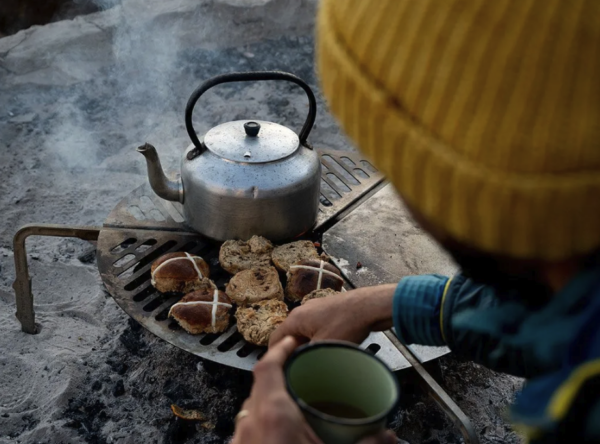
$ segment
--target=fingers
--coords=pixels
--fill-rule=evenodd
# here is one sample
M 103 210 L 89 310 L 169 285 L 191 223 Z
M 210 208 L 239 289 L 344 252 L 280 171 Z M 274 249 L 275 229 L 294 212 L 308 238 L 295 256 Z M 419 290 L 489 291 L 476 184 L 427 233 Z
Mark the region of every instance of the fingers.
M 391 430 L 387 430 L 375 436 L 368 437 L 358 442 L 358 444 L 397 444 L 397 437 Z
M 246 399 L 241 408 L 240 411 L 247 411 L 250 413 L 247 417 L 236 419 L 234 437 L 230 443 L 231 444 L 242 444 L 252 442 L 251 435 L 252 431 L 251 422 L 252 419 L 250 417 L 252 410 L 252 402 L 251 398 Z
M 269 342 L 269 348 L 271 348 L 285 337 L 288 336 L 292 336 L 300 338 L 303 336 L 300 332 L 299 326 L 297 320 L 299 315 L 295 311 L 301 310 L 301 307 L 297 307 L 288 317 L 271 335 Z M 299 339 L 299 342 L 302 342 L 302 339 Z
M 287 336 L 273 347 L 269 349 L 260 362 L 267 363 L 271 363 L 283 368 L 283 365 L 287 359 L 296 348 L 299 344 L 295 338 L 291 336 Z
M 250 397 L 244 403 L 241 410 L 249 412 L 237 417 L 234 438 L 231 444 L 248 444 L 252 443 L 273 444 L 289 441 L 286 437 L 298 435 L 297 431 L 302 429 L 304 423 L 301 413 L 287 392 L 283 372 L 283 366 L 287 359 L 299 344 L 293 337 L 288 336 L 284 338 L 271 348 L 257 364 L 254 369 L 254 383 Z M 289 431 L 290 427 L 297 430 Z
M 254 368 L 254 382 L 251 397 L 257 396 L 261 397 L 261 394 L 273 392 L 274 389 L 281 389 L 285 390 L 284 376 L 282 371 L 284 363 L 294 350 L 299 344 L 297 340 L 291 336 L 287 336 L 269 349 L 262 359 L 258 362 Z

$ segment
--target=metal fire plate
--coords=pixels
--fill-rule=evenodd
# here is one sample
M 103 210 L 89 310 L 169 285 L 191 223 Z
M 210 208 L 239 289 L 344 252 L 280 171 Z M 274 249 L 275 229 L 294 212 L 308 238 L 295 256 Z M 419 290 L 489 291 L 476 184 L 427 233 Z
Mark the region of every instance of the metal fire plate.
M 167 316 L 169 309 L 180 297 L 162 295 L 150 285 L 150 269 L 152 262 L 162 255 L 170 252 L 185 251 L 202 256 L 211 266 L 211 277 L 222 290 L 230 277 L 218 265 L 218 252 L 221 244 L 209 240 L 195 233 L 185 225 L 181 206 L 158 198 L 146 184 L 134 191 L 120 202 L 109 215 L 99 236 L 97 247 L 98 265 L 103 282 L 113 297 L 123 310 L 156 335 L 172 344 L 198 356 L 230 366 L 250 370 L 266 349 L 246 343 L 237 330 L 235 324 L 222 334 L 189 335 Z M 315 231 L 362 197 L 384 180 L 369 162 L 356 153 L 342 151 L 320 150 L 323 169 L 321 207 Z M 408 363 L 388 339 L 382 334 L 372 334 L 363 345 L 384 360 L 395 370 L 408 367 Z
M 323 235 L 323 247 L 346 278 L 356 287 L 362 287 L 397 282 L 405 276 L 435 273 L 446 275 L 452 275 L 457 271 L 457 267 L 448 254 L 413 221 L 408 211 L 389 183 L 359 206 Z M 437 358 L 451 351 L 446 347 L 431 347 L 412 344 L 409 347 L 422 363 Z M 388 338 L 378 338 L 385 342 Z

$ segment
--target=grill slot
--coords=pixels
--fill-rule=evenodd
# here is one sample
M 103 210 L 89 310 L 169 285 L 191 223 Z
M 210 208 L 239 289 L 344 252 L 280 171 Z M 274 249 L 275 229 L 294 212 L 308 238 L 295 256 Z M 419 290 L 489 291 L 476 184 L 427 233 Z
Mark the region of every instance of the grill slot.
M 351 185 L 356 185 L 360 184 L 360 181 L 356 179 L 352 170 L 355 165 L 349 168 L 345 164 L 343 161 L 339 162 L 334 159 L 328 155 L 322 155 L 322 161 L 323 165 L 327 167 L 330 172 L 338 177 L 341 182 L 345 182 Z
M 216 341 L 221 335 L 222 334 L 212 334 L 208 333 L 210 334 L 205 334 L 205 336 L 200 340 L 200 344 L 205 345 L 209 345 Z
M 366 179 L 370 177 L 365 171 L 359 168 L 354 168 L 353 170 L 356 176 L 360 177 L 362 179 Z
M 141 274 L 133 280 L 131 281 L 123 287 L 126 291 L 131 291 L 135 289 L 150 279 L 151 275 L 151 274 L 150 270 L 148 270 Z
M 153 312 L 153 311 L 164 303 L 164 296 L 163 296 L 159 294 L 159 295 L 142 307 L 143 311 L 148 312 Z
M 182 330 L 182 329 L 176 321 L 172 320 L 171 320 L 168 325 L 168 328 L 171 330 L 175 331 Z
M 343 165 L 344 164 L 346 166 L 351 168 L 355 166 L 356 164 L 353 160 L 346 156 L 341 156 L 340 159 Z M 326 155 L 322 156 L 326 158 Z
M 253 352 L 259 348 L 259 347 L 249 343 L 245 343 L 236 353 L 236 355 L 242 358 L 246 358 L 248 356 Z
M 381 348 L 381 347 L 379 344 L 373 343 L 372 343 L 365 349 L 371 352 L 374 356 Z
M 141 244 L 137 247 L 135 248 L 135 252 L 138 253 L 143 253 L 149 249 L 158 242 L 154 239 L 149 239 Z
M 176 301 L 172 301 L 174 302 L 161 311 L 155 316 L 155 320 L 158 321 L 163 321 L 167 320 L 169 311 L 172 306 L 176 303 Z
M 321 205 L 326 206 L 324 207 L 329 207 L 333 205 L 331 201 L 325 197 L 326 196 L 321 195 L 320 200 Z M 321 208 L 319 211 L 322 212 Z
M 243 338 L 241 334 L 236 330 L 236 331 L 224 340 L 217 348 L 219 351 L 224 352 L 231 350 L 237 343 L 243 340 Z
M 139 263 L 139 267 L 144 267 L 149 264 L 150 264 L 155 260 L 162 255 L 166 253 L 176 245 L 177 245 L 177 242 L 173 240 L 168 240 L 170 241 L 165 242 L 162 246 L 155 249 L 150 253 L 146 255 L 141 259 Z
M 342 197 L 341 193 L 337 191 L 331 186 L 329 181 L 322 181 L 321 188 L 322 196 L 329 204 L 323 204 L 327 207 L 331 207 L 335 201 L 340 199 Z
M 121 268 L 125 265 L 132 261 L 132 260 L 136 258 L 135 255 L 130 253 L 131 254 L 127 254 L 113 263 L 114 268 Z
M 130 238 L 125 240 L 121 243 L 110 250 L 111 254 L 119 254 L 124 251 L 128 248 L 133 244 L 137 242 L 137 239 L 133 238 Z
M 363 159 L 364 160 L 360 160 L 360 164 L 367 170 L 372 174 L 377 173 L 378 170 L 368 161 Z
M 216 334 L 190 335 L 168 316 L 169 310 L 183 295 L 161 295 L 150 283 L 150 266 L 157 258 L 169 252 L 184 251 L 204 258 L 209 265 L 212 279 L 222 291 L 231 277 L 217 265 L 220 245 L 203 238 L 189 230 L 182 221 L 183 209 L 180 204 L 159 199 L 146 184 L 135 190 L 118 204 L 108 217 L 98 240 L 98 265 L 102 279 L 108 290 L 123 310 L 153 333 L 174 345 L 199 356 L 235 367 L 250 370 L 258 359 L 266 352 L 266 348 L 247 344 L 237 330 L 233 313 L 231 317 L 232 326 L 224 333 Z M 382 181 L 381 175 L 373 173 L 373 167 L 356 153 L 329 151 L 322 158 L 323 172 L 319 214 L 315 230 L 363 196 Z M 372 344 L 369 349 L 373 352 L 377 352 Z
M 152 285 L 148 285 L 146 288 L 135 295 L 132 298 L 134 302 L 141 302 L 145 300 L 148 296 L 156 292 L 156 291 Z
M 335 189 L 340 191 L 340 192 L 345 194 L 346 193 L 350 192 L 351 190 L 338 176 L 332 173 L 327 173 L 327 178 L 329 179 L 328 183 L 331 183 L 335 185 Z

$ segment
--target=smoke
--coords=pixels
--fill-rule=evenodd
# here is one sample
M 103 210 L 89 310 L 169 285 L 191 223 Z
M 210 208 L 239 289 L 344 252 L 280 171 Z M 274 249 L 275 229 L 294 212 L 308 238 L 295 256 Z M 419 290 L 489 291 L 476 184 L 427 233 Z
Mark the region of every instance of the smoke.
M 60 123 L 54 127 L 46 138 L 45 145 L 46 150 L 56 155 L 54 159 L 54 164 L 59 166 L 59 168 L 65 167 L 70 168 L 88 168 L 97 164 L 97 154 L 100 148 L 95 137 L 91 137 L 91 132 L 88 127 L 84 113 L 72 102 L 57 103 L 57 114 L 54 119 Z
M 249 59 L 244 50 L 220 56 L 224 48 L 239 47 L 271 37 L 294 33 L 299 28 L 304 33 L 311 29 L 313 10 L 305 5 L 313 0 L 93 0 L 96 6 L 105 12 L 81 18 L 86 31 L 79 41 L 73 42 L 79 49 L 65 48 L 56 59 L 71 85 L 56 102 L 48 135 L 44 139 L 44 148 L 56 168 L 103 168 L 144 174 L 144 161 L 133 148 L 148 141 L 157 147 L 164 165 L 169 169 L 176 168 L 183 150 L 190 142 L 184 127 L 184 107 L 190 93 L 204 80 L 214 75 L 236 70 Z M 223 105 L 208 94 L 195 109 L 199 131 L 203 131 L 207 114 L 218 115 Z M 275 64 L 271 69 L 286 67 Z M 265 65 L 253 69 L 267 69 Z M 236 113 L 227 114 L 231 119 Z
M 52 164 L 58 167 L 77 168 L 95 168 L 106 159 L 115 156 L 132 159 L 133 145 L 144 143 L 147 138 L 155 139 L 155 143 L 169 147 L 176 125 L 173 121 L 174 114 L 180 114 L 182 120 L 181 85 L 175 84 L 174 80 L 179 77 L 177 70 L 181 64 L 179 52 L 182 45 L 178 22 L 184 12 L 175 8 L 169 20 L 157 21 L 165 7 L 174 7 L 173 2 L 134 0 L 124 0 L 119 6 L 115 0 L 93 0 L 97 7 L 106 11 L 107 18 L 100 19 L 99 30 L 92 30 L 97 36 L 94 40 L 94 47 L 86 48 L 85 52 L 64 56 L 70 66 L 76 66 L 97 62 L 98 72 L 92 72 L 86 83 L 90 83 L 89 88 L 77 87 L 72 88 L 56 102 L 51 128 L 44 142 L 44 148 L 52 159 Z M 131 142 L 119 147 L 123 140 L 108 140 L 108 132 L 114 132 L 119 121 L 122 125 L 122 131 L 131 133 Z M 199 45 L 204 38 L 205 32 L 210 30 L 210 24 L 198 20 L 200 32 L 195 36 Z M 94 90 L 98 96 L 108 98 L 90 107 Z M 192 18 L 189 13 L 185 20 L 189 23 Z M 144 160 L 135 158 L 142 167 Z M 107 59 L 100 54 L 111 54 Z M 98 54 L 98 60 L 93 60 L 94 54 Z

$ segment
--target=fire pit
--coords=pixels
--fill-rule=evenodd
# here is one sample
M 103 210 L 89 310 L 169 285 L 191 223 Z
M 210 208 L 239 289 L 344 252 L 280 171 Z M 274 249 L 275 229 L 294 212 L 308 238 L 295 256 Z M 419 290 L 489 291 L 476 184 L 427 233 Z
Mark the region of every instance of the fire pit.
M 250 370 L 265 350 L 245 342 L 234 325 L 222 334 L 190 335 L 180 328 L 176 322 L 167 317 L 170 307 L 181 298 L 164 296 L 156 291 L 150 282 L 150 266 L 155 259 L 168 252 L 185 251 L 202 256 L 211 266 L 211 277 L 220 289 L 224 289 L 229 277 L 217 264 L 220 244 L 203 238 L 185 226 L 181 205 L 157 198 L 148 186 L 142 186 L 121 201 L 108 217 L 98 239 L 98 265 L 102 279 L 108 290 L 122 309 L 150 331 L 172 344 L 198 356 L 240 369 Z M 334 217 L 383 181 L 381 177 L 369 163 L 357 154 L 332 151 L 321 151 L 323 192 L 317 223 L 313 231 L 306 234 L 306 238 L 317 238 L 320 232 Z
M 39 331 L 40 326 L 36 324 L 25 247 L 25 239 L 31 235 L 64 236 L 97 241 L 97 261 L 101 277 L 110 294 L 124 311 L 151 332 L 173 345 L 200 357 L 239 369 L 250 370 L 266 350 L 245 342 L 234 325 L 221 334 L 189 335 L 168 317 L 169 308 L 181 298 L 158 293 L 150 283 L 150 269 L 152 262 L 162 255 L 173 251 L 184 251 L 202 256 L 211 265 L 211 276 L 219 288 L 223 289 L 229 276 L 218 266 L 219 244 L 195 233 L 185 225 L 181 205 L 158 198 L 148 185 L 143 185 L 124 198 L 108 216 L 102 228 L 30 225 L 22 228 L 15 236 L 14 247 L 17 276 L 13 286 L 17 297 L 17 316 L 25 332 L 33 334 Z M 346 211 L 383 185 L 383 178 L 369 162 L 358 154 L 341 151 L 321 149 L 319 153 L 322 165 L 321 194 L 319 214 L 315 227 L 303 237 L 315 240 Z M 394 370 L 412 366 L 417 372 L 421 385 L 442 408 L 454 423 L 459 426 L 466 442 L 478 444 L 478 439 L 468 418 L 422 366 L 418 357 L 407 347 L 400 343 L 392 331 L 370 335 L 362 345 L 381 358 Z M 447 352 L 429 354 L 430 360 Z
M 180 297 L 159 294 L 150 283 L 150 268 L 153 261 L 163 254 L 176 251 L 185 251 L 202 256 L 211 266 L 211 276 L 219 288 L 223 289 L 229 276 L 218 266 L 219 244 L 197 234 L 185 225 L 181 204 L 162 200 L 154 194 L 148 185 L 143 185 L 124 198 L 108 216 L 102 228 L 55 227 L 44 231 L 44 227 L 26 226 L 15 237 L 15 261 L 18 271 L 14 286 L 17 296 L 17 316 L 25 332 L 35 333 L 39 327 L 35 323 L 33 303 L 24 246 L 25 237 L 32 234 L 78 237 L 97 241 L 97 261 L 101 277 L 110 294 L 124 311 L 154 334 L 174 345 L 198 356 L 233 367 L 250 370 L 265 350 L 245 342 L 234 325 L 222 334 L 189 335 L 167 317 L 169 309 Z M 354 153 L 330 150 L 319 150 L 322 166 L 322 192 L 318 219 L 313 231 L 306 234 L 306 238 L 319 238 L 321 232 L 332 223 L 337 216 L 382 183 L 382 177 L 368 161 Z M 388 346 L 382 348 L 381 337 L 364 344 L 380 354 L 392 365 L 401 359 L 399 353 Z
M 132 191 L 145 180 L 140 174 L 143 161 L 133 148 L 147 138 L 158 145 L 169 167 L 176 151 L 167 148 L 184 144 L 179 112 L 193 82 L 223 72 L 257 69 L 286 69 L 316 83 L 313 74 L 312 0 L 258 2 L 266 6 L 240 9 L 229 2 L 126 2 L 109 12 L 35 28 L 3 40 L 0 94 L 7 106 L 0 120 L 2 170 L 7 188 L 3 194 L 4 219 L 0 303 L 4 305 L 2 324 L 4 406 L 0 406 L 0 442 L 137 442 L 141 440 L 212 444 L 226 441 L 233 431 L 233 418 L 251 385 L 250 373 L 199 358 L 159 339 L 117 306 L 101 285 L 90 244 L 73 239 L 29 240 L 30 259 L 41 335 L 23 335 L 13 317 L 15 300 L 11 294 L 13 250 L 19 270 L 17 285 L 19 295 L 31 294 L 23 246 L 29 235 L 69 236 L 95 241 L 113 232 L 175 232 L 167 222 L 170 211 L 140 198 L 148 189 Z M 366 244 L 373 250 L 389 247 L 390 253 L 417 264 L 413 273 L 426 273 L 431 260 L 416 250 L 406 250 L 401 231 L 397 219 L 373 238 L 372 215 L 360 208 L 380 212 L 386 205 L 372 203 L 384 184 L 380 182 L 348 206 L 336 207 L 323 199 L 322 213 L 336 213 L 313 236 L 324 234 L 322 244 L 355 287 L 393 281 L 381 273 L 383 269 L 403 275 L 395 263 L 378 268 L 364 255 Z M 427 369 L 440 371 L 436 378 L 473 420 L 484 442 L 508 441 L 499 437 L 510 434 L 503 413 L 519 383 L 471 364 L 460 363 L 451 355 L 429 365 Z M 278 86 L 272 88 L 227 89 L 211 98 L 203 117 L 209 125 L 256 107 L 256 97 L 266 97 L 269 106 L 262 109 L 269 119 L 299 125 L 305 108 L 292 92 Z M 414 384 L 414 371 L 409 368 L 400 374 L 405 385 L 402 410 L 393 426 L 409 442 L 460 442 L 454 427 Z M 174 418 L 169 408 L 171 402 L 186 407 L 183 399 L 196 402 L 186 406 L 202 410 L 217 427 L 217 434 Z M 313 138 L 337 149 L 351 149 L 328 113 L 322 111 Z M 34 333 L 33 298 L 20 296 L 17 309 L 24 328 Z M 411 366 L 387 339 L 380 336 L 378 356 L 394 357 L 396 369 Z M 119 212 L 121 222 L 114 227 L 106 217 L 125 194 L 124 202 L 141 199 L 137 209 Z M 27 221 L 89 225 L 93 227 L 31 226 L 20 229 L 14 250 L 9 239 Z M 123 244 L 137 258 L 160 245 Z M 354 256 L 333 248 L 333 240 L 355 245 Z M 194 430 L 193 439 L 167 439 L 183 428 Z M 137 259 L 130 259 L 117 274 L 138 272 Z M 323 183 L 324 193 L 334 205 L 335 193 Z M 233 111 L 223 105 L 232 95 L 237 99 Z M 410 345 L 410 351 L 424 361 L 420 348 Z M 197 32 L 199 23 L 212 24 L 206 32 Z M 143 82 L 131 81 L 136 73 L 146 73 Z M 341 199 L 355 199 L 336 181 L 343 193 Z M 111 253 L 110 268 L 120 259 Z M 137 229 L 150 218 L 149 229 Z M 144 14 L 130 5 L 144 5 Z M 143 305 L 157 299 L 150 294 Z

